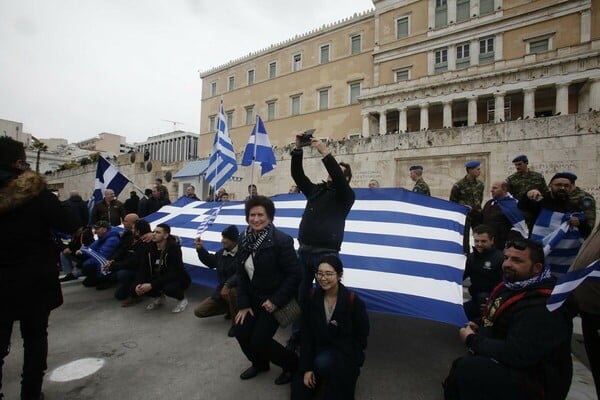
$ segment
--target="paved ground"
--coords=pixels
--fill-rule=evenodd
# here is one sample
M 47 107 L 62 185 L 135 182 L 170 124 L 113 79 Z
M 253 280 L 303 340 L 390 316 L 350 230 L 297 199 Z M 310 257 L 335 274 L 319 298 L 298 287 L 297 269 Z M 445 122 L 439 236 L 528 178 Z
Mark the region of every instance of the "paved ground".
M 52 313 L 50 324 L 50 349 L 44 391 L 48 400 L 65 399 L 149 399 L 284 399 L 289 398 L 289 385 L 281 387 L 272 383 L 281 370 L 276 368 L 249 381 L 241 381 L 238 376 L 249 364 L 239 349 L 237 342 L 226 335 L 229 322 L 220 317 L 199 320 L 193 314 L 192 307 L 210 293 L 206 288 L 194 287 L 189 291 L 190 307 L 182 314 L 171 314 L 173 300 L 159 310 L 145 311 L 146 302 L 130 308 L 122 308 L 112 297 L 112 290 L 98 291 L 82 287 L 77 281 L 64 284 L 65 305 Z M 357 386 L 357 399 L 442 399 L 440 383 L 446 375 L 451 361 L 465 351 L 459 342 L 456 328 L 444 324 L 411 318 L 370 313 L 371 331 L 366 362 Z M 22 343 L 15 325 L 12 351 L 5 361 L 4 389 L 7 400 L 18 398 L 22 351 Z M 88 356 L 104 362 L 104 366 L 92 375 L 65 382 L 50 381 L 53 370 L 68 363 Z M 593 399 L 593 387 L 589 370 L 577 361 L 577 373 L 569 398 L 574 400 Z M 581 339 L 577 334 L 574 339 L 575 353 L 581 354 Z M 278 332 L 278 338 L 283 342 L 290 332 Z

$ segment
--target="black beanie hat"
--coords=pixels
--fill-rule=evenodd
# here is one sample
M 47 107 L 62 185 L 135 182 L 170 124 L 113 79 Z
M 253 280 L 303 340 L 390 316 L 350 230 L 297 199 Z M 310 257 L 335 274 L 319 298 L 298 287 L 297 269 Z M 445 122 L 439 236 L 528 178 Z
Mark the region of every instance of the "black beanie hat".
M 231 225 L 227 227 L 222 231 L 222 236 L 234 242 L 237 242 L 238 240 L 239 235 L 239 231 L 236 225 Z

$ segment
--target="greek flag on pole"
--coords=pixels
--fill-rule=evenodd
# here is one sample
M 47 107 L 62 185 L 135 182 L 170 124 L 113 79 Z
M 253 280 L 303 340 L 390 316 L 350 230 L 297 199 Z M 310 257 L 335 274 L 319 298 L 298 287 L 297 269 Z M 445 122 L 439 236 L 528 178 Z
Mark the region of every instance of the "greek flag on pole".
M 525 238 L 529 237 L 529 230 L 526 223 L 522 212 L 517 206 L 518 201 L 509 194 L 504 197 L 496 200 L 502 212 L 510 222 L 513 226 L 512 230 L 514 230 L 518 232 Z
M 221 101 L 217 123 L 217 128 L 213 145 L 213 149 L 206 172 L 205 178 L 209 185 L 217 189 L 222 187 L 225 183 L 237 170 L 237 163 L 233 146 L 230 138 L 226 119 L 223 108 L 223 104 Z
M 199 225 L 197 229 L 197 234 L 200 235 L 206 231 L 209 227 L 209 226 L 213 224 L 221 209 L 222 205 L 221 205 L 217 207 L 213 207 L 207 214 L 204 214 L 205 218 L 203 218 Z
M 584 218 L 582 213 L 573 214 L 569 213 L 563 213 L 542 208 L 533 228 L 531 238 L 543 244 L 546 264 L 550 267 L 552 273 L 556 276 L 561 276 L 567 271 L 574 260 L 584 240 L 582 238 L 578 229 L 569 225 L 569 220 L 572 215 L 577 215 L 583 222 Z
M 403 189 L 384 188 L 380 189 L 355 189 L 356 201 L 348 216 L 340 256 L 344 264 L 344 283 L 358 293 L 372 311 L 400 314 L 440 321 L 460 326 L 467 321 L 464 313 L 462 280 L 465 262 L 462 246 L 462 236 L 467 208 L 444 200 L 411 192 Z M 159 223 L 170 224 L 173 234 L 181 237 L 183 257 L 194 282 L 211 287 L 216 284 L 216 273 L 199 262 L 193 243 L 199 224 L 214 212 L 215 203 L 196 201 L 183 197 L 174 203 L 163 207 L 160 211 L 145 218 L 154 226 Z M 243 202 L 227 202 L 222 204 L 220 212 L 202 235 L 203 243 L 208 250 L 214 252 L 221 248 L 221 230 L 234 223 L 242 232 L 246 225 Z M 306 203 L 303 194 L 283 194 L 272 197 L 276 209 L 274 225 L 294 238 L 298 237 L 298 229 Z
M 552 292 L 550 297 L 547 302 L 547 308 L 549 311 L 553 311 L 561 306 L 571 293 L 574 290 L 587 278 L 600 278 L 600 259 L 593 262 L 583 269 L 576 270 L 568 272 L 559 279 Z
M 272 170 L 276 165 L 276 159 L 265 128 L 262 119 L 258 116 L 254 127 L 244 152 L 241 164 L 243 166 L 250 166 L 254 162 L 261 164 L 261 176 Z
M 130 180 L 123 174 L 122 174 L 118 168 L 108 162 L 104 157 L 100 156 L 98 161 L 93 194 L 88 203 L 88 207 L 90 215 L 96 203 L 102 200 L 104 196 L 104 191 L 107 189 L 112 189 L 117 197 Z
M 83 254 L 87 255 L 92 258 L 97 262 L 99 267 L 104 266 L 108 261 L 103 255 L 97 252 L 91 248 L 86 246 L 82 246 L 80 249 Z M 99 269 L 103 275 L 106 275 L 111 272 L 107 272 L 101 271 L 101 268 L 99 268 Z

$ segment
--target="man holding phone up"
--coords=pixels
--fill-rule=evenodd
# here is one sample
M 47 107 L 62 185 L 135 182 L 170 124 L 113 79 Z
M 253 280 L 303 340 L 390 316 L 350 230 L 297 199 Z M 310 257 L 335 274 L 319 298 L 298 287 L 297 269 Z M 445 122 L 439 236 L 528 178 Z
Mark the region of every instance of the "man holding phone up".
M 298 238 L 300 245 L 298 252 L 299 259 L 302 266 L 302 276 L 298 296 L 299 303 L 303 304 L 308 297 L 319 261 L 324 255 L 333 255 L 338 256 L 343 238 L 346 218 L 355 200 L 355 194 L 349 184 L 352 176 L 351 168 L 349 164 L 342 162 L 338 163 L 327 149 L 326 144 L 312 136 L 314 128 L 296 136 L 296 146 L 291 152 L 291 175 L 299 190 L 306 196 L 307 202 L 300 224 Z M 303 147 L 309 146 L 317 150 L 322 157 L 322 161 L 328 173 L 327 181 L 317 184 L 313 183 L 305 174 L 303 168 Z M 288 347 L 296 347 L 298 330 L 295 325 Z

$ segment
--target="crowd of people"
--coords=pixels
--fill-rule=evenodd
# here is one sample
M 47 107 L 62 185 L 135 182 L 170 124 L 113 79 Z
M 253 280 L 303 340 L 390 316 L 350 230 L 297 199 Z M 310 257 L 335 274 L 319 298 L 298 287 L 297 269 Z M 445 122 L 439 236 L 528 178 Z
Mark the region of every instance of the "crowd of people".
M 450 200 L 468 207 L 465 237 L 473 233 L 473 250 L 465 240 L 466 263 L 464 277 L 470 281 L 470 298 L 464 306 L 469 323 L 458 332 L 469 353 L 455 360 L 443 385 L 446 399 L 514 398 L 541 399 L 565 399 L 571 382 L 572 366 L 570 351 L 573 315 L 581 314 L 585 342 L 597 389 L 599 382 L 600 284 L 592 282 L 580 287 L 570 301 L 552 313 L 544 306 L 557 278 L 572 268 L 581 268 L 598 258 L 600 234 L 595 230 L 595 203 L 592 196 L 575 188 L 576 175 L 558 171 L 546 185 L 543 176 L 530 170 L 525 154 L 514 158 L 515 174 L 491 183 L 491 199 L 484 204 L 480 161 L 467 162 L 465 177 L 452 187 Z M 221 231 L 222 248 L 215 253 L 207 251 L 200 236 L 194 242 L 198 258 L 207 267 L 216 269 L 218 283 L 211 295 L 193 309 L 199 319 L 223 314 L 232 321 L 227 334 L 236 339 L 250 366 L 240 373 L 242 381 L 252 378 L 276 365 L 282 369 L 274 384 L 291 384 L 291 399 L 353 399 L 369 336 L 369 320 L 364 301 L 342 283 L 344 268 L 339 254 L 344 237 L 345 221 L 355 201 L 350 164 L 338 162 L 319 139 L 304 145 L 298 137 L 291 155 L 292 193 L 302 193 L 307 200 L 298 231 L 299 248 L 295 250 L 293 238 L 276 227 L 274 202 L 259 194 L 255 185 L 249 185 L 244 207 L 247 227 L 241 231 L 234 224 Z M 13 323 L 19 320 L 25 343 L 22 399 L 43 399 L 41 389 L 47 354 L 47 325 L 50 312 L 62 303 L 60 283 L 84 276 L 83 285 L 101 290 L 111 288 L 123 307 L 134 306 L 149 297 L 146 310 L 155 310 L 166 304 L 167 297 L 174 299 L 172 313 L 181 313 L 189 306 L 185 293 L 192 281 L 183 264 L 181 242 L 164 222 L 152 228 L 144 218 L 170 202 L 168 192 L 160 179 L 140 199 L 134 191 L 123 205 L 109 188 L 90 214 L 77 191 L 62 203 L 46 187 L 43 178 L 29 171 L 22 143 L 0 137 L 0 222 L 11 231 L 0 234 L 4 258 L 0 265 L 0 369 L 8 352 Z M 328 176 L 322 183 L 313 183 L 303 172 L 303 153 L 307 145 L 319 153 Z M 296 302 L 301 313 L 293 318 L 292 334 L 286 344 L 273 339 L 281 324 L 281 315 L 292 311 Z M 416 193 L 431 195 L 420 164 L 408 169 Z M 540 242 L 549 233 L 565 225 L 565 233 L 546 254 Z M 219 189 L 209 201 L 228 201 L 227 192 Z M 188 186 L 184 196 L 198 201 L 194 186 Z M 376 190 L 380 183 L 372 179 L 368 186 Z M 39 251 L 33 252 L 23 249 L 34 244 Z M 588 236 L 595 244 L 581 245 Z M 59 265 L 65 275 L 59 280 Z

